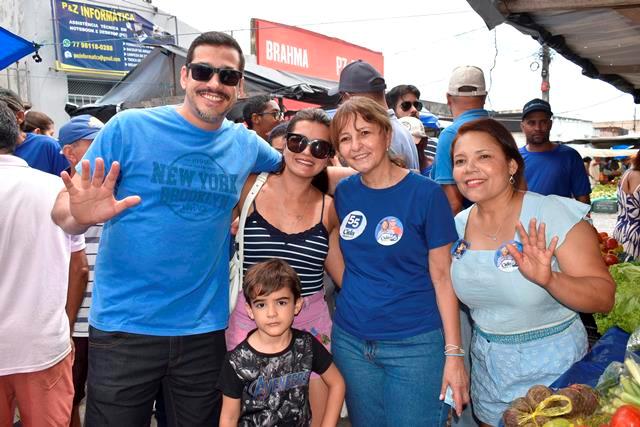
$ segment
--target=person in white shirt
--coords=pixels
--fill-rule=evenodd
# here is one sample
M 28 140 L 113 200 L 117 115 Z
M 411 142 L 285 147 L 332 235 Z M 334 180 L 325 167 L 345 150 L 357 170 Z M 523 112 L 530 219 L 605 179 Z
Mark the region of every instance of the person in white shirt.
M 14 408 L 18 407 L 23 426 L 68 426 L 73 396 L 72 371 L 73 355 L 68 318 L 65 311 L 69 273 L 70 254 L 84 248 L 83 236 L 74 240 L 52 221 L 50 214 L 56 198 L 63 185 L 61 178 L 29 167 L 24 160 L 13 155 L 19 131 L 13 114 L 6 104 L 0 103 L 0 210 L 0 263 L 2 270 L 0 277 L 0 380 L 0 425 L 13 425 Z

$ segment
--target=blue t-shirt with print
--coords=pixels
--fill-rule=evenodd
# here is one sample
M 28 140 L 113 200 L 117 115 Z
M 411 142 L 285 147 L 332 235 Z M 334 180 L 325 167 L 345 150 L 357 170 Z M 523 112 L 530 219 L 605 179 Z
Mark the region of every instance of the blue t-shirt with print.
M 24 142 L 15 148 L 14 155 L 25 160 L 30 167 L 52 174 L 59 176 L 61 172 L 67 169 L 70 165 L 68 161 L 61 152 L 61 148 L 57 140 L 49 136 L 31 133 L 27 133 Z
M 545 195 L 555 195 L 572 198 L 591 194 L 591 186 L 581 157 L 577 151 L 565 145 L 557 144 L 552 150 L 543 152 L 531 152 L 524 147 L 520 147 L 520 152 L 525 162 L 525 176 L 529 191 Z
M 431 173 L 431 178 L 439 184 L 455 184 L 452 171 L 451 147 L 459 128 L 465 123 L 475 120 L 489 117 L 488 111 L 481 109 L 473 109 L 465 112 L 456 118 L 451 125 L 445 128 L 439 136 L 436 151 L 436 155 Z
M 444 192 L 435 182 L 414 172 L 410 173 L 394 186 L 383 189 L 372 189 L 363 184 L 359 174 L 345 179 L 338 184 L 335 194 L 335 203 L 340 222 L 340 244 L 346 267 L 341 291 L 336 302 L 335 323 L 349 333 L 362 339 L 402 339 L 440 328 L 442 324 L 428 267 L 429 250 L 449 244 L 458 239 L 450 207 Z
M 131 110 L 118 114 L 105 125 L 85 155 L 92 165 L 97 157 L 103 158 L 107 166 L 120 161 L 121 171 L 115 192 L 116 199 L 139 194 L 142 203 L 125 211 L 104 224 L 96 263 L 92 305 L 89 318 L 90 324 L 97 329 L 153 335 L 189 335 L 225 329 L 228 317 L 228 271 L 231 213 L 249 173 L 278 170 L 282 156 L 253 132 L 240 125 L 225 120 L 217 131 L 206 131 L 193 126 L 178 113 L 174 105 L 143 110 Z

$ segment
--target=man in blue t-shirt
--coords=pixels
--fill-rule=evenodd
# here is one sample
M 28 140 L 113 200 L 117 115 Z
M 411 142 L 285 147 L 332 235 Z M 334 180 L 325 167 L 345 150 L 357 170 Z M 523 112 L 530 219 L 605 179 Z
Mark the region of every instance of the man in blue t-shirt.
M 58 176 L 63 171 L 69 168 L 70 164 L 61 152 L 60 146 L 57 140 L 46 135 L 31 133 L 25 133 L 21 129 L 13 155 L 24 159 L 30 167 Z M 24 105 L 22 99 L 14 92 L 8 89 L 0 88 L 0 100 L 6 103 L 15 115 L 18 126 L 22 127 L 25 117 Z
M 454 118 L 453 123 L 442 131 L 439 137 L 436 151 L 436 155 L 431 173 L 431 178 L 440 184 L 446 195 L 452 209 L 454 216 L 470 205 L 462 195 L 458 189 L 453 178 L 451 152 L 451 146 L 460 127 L 465 123 L 482 118 L 488 118 L 489 114 L 484 108 L 485 101 L 487 93 L 483 71 L 477 66 L 464 65 L 454 69 L 450 78 L 447 94 L 447 103 Z
M 521 128 L 525 135 L 527 144 L 519 150 L 525 160 L 525 174 L 528 190 L 545 195 L 556 195 L 573 198 L 584 203 L 590 204 L 591 186 L 581 157 L 577 151 L 565 145 L 552 143 L 550 139 L 550 133 L 552 126 L 552 111 L 549 103 L 541 99 L 536 98 L 526 103 L 523 108 Z
M 210 426 L 218 424 L 221 396 L 215 387 L 226 350 L 224 334 L 228 318 L 228 269 L 232 212 L 248 174 L 253 172 L 278 170 L 282 156 L 253 132 L 224 118 L 237 100 L 245 61 L 241 49 L 233 38 L 223 33 L 207 32 L 193 40 L 181 73 L 181 84 L 185 91 L 184 103 L 180 105 L 125 111 L 109 121 L 96 137 L 73 178 L 63 173 L 66 190 L 60 193 L 52 214 L 56 223 L 75 234 L 83 232 L 92 224 L 104 222 L 96 263 L 92 305 L 89 317 L 89 368 L 86 419 L 87 425 L 143 425 L 148 422 L 155 396 L 162 385 L 168 425 Z M 104 169 L 110 169 L 103 183 Z

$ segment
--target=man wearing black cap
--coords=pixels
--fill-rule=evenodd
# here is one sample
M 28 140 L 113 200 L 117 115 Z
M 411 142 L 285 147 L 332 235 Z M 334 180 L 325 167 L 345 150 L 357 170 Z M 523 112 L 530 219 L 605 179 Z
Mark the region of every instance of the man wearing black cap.
M 339 85 L 328 92 L 330 96 L 340 93 L 343 101 L 352 96 L 361 96 L 369 98 L 373 100 L 388 110 L 393 131 L 391 145 L 390 149 L 392 153 L 402 159 L 408 169 L 419 170 L 419 163 L 417 150 L 414 143 L 411 135 L 407 130 L 398 120 L 393 110 L 388 107 L 385 97 L 385 92 L 386 84 L 384 78 L 369 64 L 361 60 L 357 60 L 344 67 L 340 75 Z
M 544 195 L 552 194 L 576 199 L 584 203 L 590 203 L 590 196 L 591 189 L 581 156 L 577 151 L 565 145 L 552 143 L 549 139 L 552 126 L 552 111 L 549 103 L 541 99 L 536 98 L 526 103 L 523 108 L 521 128 L 525 135 L 527 144 L 519 150 L 525 161 L 525 174 L 529 190 Z

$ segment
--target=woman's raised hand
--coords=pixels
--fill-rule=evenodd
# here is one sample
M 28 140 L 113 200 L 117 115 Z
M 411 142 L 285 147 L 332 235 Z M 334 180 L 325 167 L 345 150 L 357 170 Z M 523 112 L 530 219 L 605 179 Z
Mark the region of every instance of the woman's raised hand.
M 79 224 L 94 224 L 104 222 L 116 216 L 127 208 L 137 205 L 142 199 L 138 196 L 129 196 L 119 201 L 114 198 L 114 189 L 120 169 L 119 162 L 113 162 L 109 172 L 105 178 L 104 171 L 105 171 L 103 158 L 96 158 L 93 177 L 91 177 L 89 160 L 82 160 L 82 171 L 79 185 L 75 185 L 73 180 L 67 172 L 62 172 L 61 177 L 69 194 L 69 201 L 70 213 Z
M 558 236 L 553 237 L 547 248 L 545 235 L 546 227 L 543 222 L 538 226 L 535 218 L 532 218 L 529 223 L 529 228 L 527 232 L 521 222 L 516 226 L 523 248 L 521 253 L 512 243 L 507 245 L 508 250 L 518 264 L 520 272 L 526 279 L 539 285 L 542 287 L 546 287 L 551 279 L 552 273 L 551 266 L 552 260 L 558 241 Z

